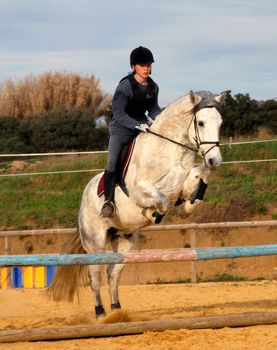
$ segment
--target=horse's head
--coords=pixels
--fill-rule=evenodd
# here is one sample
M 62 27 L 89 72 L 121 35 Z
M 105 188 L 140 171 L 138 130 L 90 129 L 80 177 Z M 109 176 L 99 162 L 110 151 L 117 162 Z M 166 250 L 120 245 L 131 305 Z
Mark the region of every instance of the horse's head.
M 195 145 L 206 166 L 206 167 L 213 168 L 218 167 L 221 163 L 222 159 L 219 147 L 219 132 L 222 121 L 220 110 L 221 105 L 228 91 L 224 91 L 220 95 L 216 96 L 208 92 L 190 92 L 190 100 L 194 105 L 193 114 L 189 128 L 188 135 L 191 143 Z

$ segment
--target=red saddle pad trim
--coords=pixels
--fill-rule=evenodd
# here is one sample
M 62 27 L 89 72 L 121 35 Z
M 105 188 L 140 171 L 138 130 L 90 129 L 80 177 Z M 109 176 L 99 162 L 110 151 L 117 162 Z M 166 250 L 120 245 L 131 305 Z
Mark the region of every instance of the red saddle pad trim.
M 125 178 L 127 171 L 131 158 L 134 149 L 135 143 L 135 138 L 134 140 L 128 147 L 128 151 L 126 156 L 124 162 L 121 172 L 121 176 L 124 178 Z M 104 174 L 103 174 L 100 179 L 98 183 L 97 192 L 97 194 L 100 198 L 104 193 Z M 116 185 L 118 185 L 117 183 Z

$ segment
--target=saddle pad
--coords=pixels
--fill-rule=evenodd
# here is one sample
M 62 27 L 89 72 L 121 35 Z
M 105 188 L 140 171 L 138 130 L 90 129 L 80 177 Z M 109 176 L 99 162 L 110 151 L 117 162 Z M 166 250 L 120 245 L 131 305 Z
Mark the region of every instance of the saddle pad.
M 123 165 L 121 170 L 120 168 L 120 176 L 124 178 L 127 172 L 127 171 L 131 158 L 135 144 L 135 138 L 133 141 L 128 147 L 127 155 L 126 156 Z M 98 183 L 97 192 L 98 197 L 101 197 L 104 193 L 104 174 L 103 174 L 100 179 Z M 116 186 L 118 185 L 116 182 Z

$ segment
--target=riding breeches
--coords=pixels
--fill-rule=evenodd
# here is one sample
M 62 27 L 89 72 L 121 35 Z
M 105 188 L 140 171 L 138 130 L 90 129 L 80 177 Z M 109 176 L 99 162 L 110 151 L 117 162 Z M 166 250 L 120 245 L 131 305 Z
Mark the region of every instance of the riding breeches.
M 107 163 L 106 170 L 110 172 L 115 172 L 117 167 L 118 163 L 123 160 L 126 153 L 128 149 L 128 145 L 133 141 L 134 137 L 135 136 L 125 135 L 111 135 L 109 140 L 108 153 L 108 159 Z

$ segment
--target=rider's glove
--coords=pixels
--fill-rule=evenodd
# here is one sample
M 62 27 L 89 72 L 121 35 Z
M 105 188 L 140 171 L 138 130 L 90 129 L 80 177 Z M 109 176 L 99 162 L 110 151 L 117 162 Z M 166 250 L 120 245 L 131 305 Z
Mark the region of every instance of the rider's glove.
M 151 126 L 153 124 L 154 120 L 149 116 L 147 116 L 147 122 L 148 126 Z
M 150 128 L 149 127 L 147 124 L 137 124 L 135 127 L 135 129 L 139 129 L 138 130 L 143 132 L 146 133 L 147 133 Z

